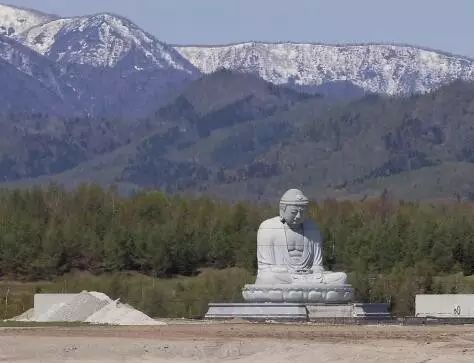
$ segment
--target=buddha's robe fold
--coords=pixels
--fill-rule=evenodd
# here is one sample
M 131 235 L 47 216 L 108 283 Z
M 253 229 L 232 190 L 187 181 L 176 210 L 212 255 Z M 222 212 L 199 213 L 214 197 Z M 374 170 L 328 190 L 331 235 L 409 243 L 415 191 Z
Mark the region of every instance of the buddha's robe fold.
M 258 231 L 257 242 L 258 275 L 255 284 L 260 285 L 283 284 L 311 285 L 328 283 L 335 284 L 344 284 L 347 276 L 343 273 L 335 273 L 328 271 L 324 271 L 322 264 L 322 240 L 320 231 L 316 224 L 310 220 L 304 221 L 301 233 L 297 235 L 297 238 L 304 238 L 303 243 L 304 247 L 301 258 L 290 257 L 287 244 L 288 238 L 295 238 L 295 232 L 290 230 L 290 227 L 282 222 L 278 216 L 263 222 Z

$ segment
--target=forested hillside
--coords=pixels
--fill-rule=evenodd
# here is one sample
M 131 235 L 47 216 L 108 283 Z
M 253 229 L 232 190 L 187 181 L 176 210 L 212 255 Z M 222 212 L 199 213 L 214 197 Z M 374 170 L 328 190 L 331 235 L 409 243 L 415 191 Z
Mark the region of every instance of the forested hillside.
M 158 192 L 142 193 L 130 198 L 122 198 L 113 190 L 105 190 L 93 185 L 84 185 L 70 192 L 56 186 L 40 189 L 1 191 L 0 196 L 0 272 L 4 278 L 29 280 L 50 279 L 72 271 L 88 271 L 94 274 L 114 272 L 134 271 L 156 277 L 169 277 L 177 275 L 194 275 L 204 268 L 219 268 L 238 267 L 255 274 L 256 262 L 256 232 L 260 221 L 277 214 L 277 200 L 271 206 L 244 203 L 232 204 L 206 199 L 164 195 Z M 358 299 L 374 301 L 391 301 L 397 311 L 411 311 L 415 292 L 449 291 L 460 292 L 471 288 L 458 283 L 444 287 L 437 278 L 455 273 L 470 275 L 474 274 L 474 205 L 470 203 L 441 204 L 437 205 L 397 202 L 382 194 L 380 198 L 359 202 L 340 202 L 329 200 L 310 206 L 310 216 L 320 224 L 324 234 L 325 266 L 329 269 L 349 272 L 351 281 L 357 289 Z
M 263 117 L 254 117 L 259 114 L 254 111 L 242 121 L 238 118 L 244 107 L 222 109 L 217 113 L 220 127 L 212 129 L 199 137 L 187 138 L 194 126 L 193 119 L 182 113 L 183 119 L 188 121 L 186 131 L 167 137 L 164 133 L 149 139 L 138 147 L 137 157 L 131 158 L 118 180 L 153 188 L 159 188 L 172 192 L 180 191 L 199 192 L 224 198 L 268 200 L 290 185 L 302 186 L 313 197 L 363 198 L 377 195 L 387 189 L 399 198 L 414 199 L 472 199 L 474 192 L 474 170 L 472 145 L 474 145 L 474 84 L 457 82 L 429 94 L 402 98 L 371 95 L 352 101 L 334 102 L 323 97 L 304 98 Z M 172 170 L 174 184 L 169 182 L 159 170 Z M 161 160 L 155 164 L 147 162 L 153 158 Z M 206 86 L 213 85 L 218 77 L 216 73 L 213 82 L 208 82 Z M 263 101 L 254 108 L 262 109 Z M 206 95 L 207 86 L 201 90 Z M 146 175 L 153 175 L 147 178 L 138 178 Z
M 96 182 L 104 186 L 115 184 L 125 193 L 139 189 L 158 189 L 167 193 L 187 193 L 236 200 L 269 200 L 290 186 L 300 186 L 313 198 L 363 199 L 376 196 L 387 190 L 396 198 L 412 200 L 472 200 L 474 195 L 473 131 L 474 117 L 474 87 L 472 83 L 456 82 L 429 94 L 401 98 L 373 95 L 347 101 L 335 100 L 319 95 L 306 95 L 268 83 L 255 76 L 224 71 L 220 71 L 195 81 L 170 103 L 145 119 L 62 118 L 39 114 L 0 114 L 0 125 L 4 131 L 0 137 L 0 177 L 8 186 L 57 183 L 72 187 L 84 182 Z

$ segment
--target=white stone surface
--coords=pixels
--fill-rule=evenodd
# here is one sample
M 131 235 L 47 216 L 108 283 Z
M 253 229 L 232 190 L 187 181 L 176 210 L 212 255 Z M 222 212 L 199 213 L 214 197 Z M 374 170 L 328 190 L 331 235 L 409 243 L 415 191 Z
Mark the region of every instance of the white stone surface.
M 416 295 L 415 303 L 416 305 L 416 317 L 456 318 L 474 318 L 474 294 L 440 294 L 438 295 L 434 294 L 432 295 Z
M 277 303 L 281 302 L 306 303 L 343 303 L 352 301 L 353 295 L 353 288 L 349 285 L 323 285 L 319 284 L 310 286 L 309 285 L 281 284 L 266 285 L 248 284 L 241 291 L 246 302 L 272 302 Z

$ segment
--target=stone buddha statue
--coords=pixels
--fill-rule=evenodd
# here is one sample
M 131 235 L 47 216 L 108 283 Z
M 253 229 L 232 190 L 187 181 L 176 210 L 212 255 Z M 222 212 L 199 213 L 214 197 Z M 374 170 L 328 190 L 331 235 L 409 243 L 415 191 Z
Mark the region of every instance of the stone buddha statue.
M 326 271 L 323 267 L 322 240 L 320 230 L 314 222 L 305 218 L 305 214 L 309 201 L 302 191 L 295 189 L 290 189 L 282 197 L 280 201 L 280 216 L 264 221 L 260 226 L 257 236 L 257 250 L 258 272 L 256 281 L 254 285 L 246 285 L 243 291 L 243 295 L 246 301 L 271 302 L 346 302 L 352 300 L 353 290 L 346 282 L 348 276 L 343 272 L 336 272 Z

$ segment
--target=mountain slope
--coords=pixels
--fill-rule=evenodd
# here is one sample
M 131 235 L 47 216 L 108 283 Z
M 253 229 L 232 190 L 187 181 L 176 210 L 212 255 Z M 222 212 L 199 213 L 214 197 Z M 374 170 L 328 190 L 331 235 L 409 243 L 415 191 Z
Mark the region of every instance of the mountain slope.
M 159 110 L 158 115 L 161 119 L 170 120 L 174 122 L 186 121 L 188 125 L 194 127 L 202 137 L 216 129 L 228 127 L 235 124 L 256 119 L 273 114 L 279 110 L 285 109 L 298 102 L 309 97 L 289 89 L 276 86 L 254 75 L 233 72 L 222 70 L 206 76 L 190 84 L 178 98 L 173 102 Z
M 48 89 L 45 85 L 33 78 L 19 71 L 12 65 L 0 59 L 0 84 L 5 85 L 0 88 L 0 108 L 2 113 L 18 113 L 20 110 L 26 114 L 43 112 L 47 110 L 52 114 L 63 114 L 68 113 L 69 108 L 58 95 Z
M 304 98 L 295 101 L 289 96 L 282 97 L 281 102 L 286 105 L 263 115 L 258 112 L 267 101 L 255 104 L 247 119 L 239 119 L 239 108 L 232 108 L 243 100 L 238 96 L 229 103 L 217 98 L 215 108 L 209 100 L 202 103 L 191 103 L 192 98 L 204 92 L 207 87 L 223 82 L 229 76 L 228 72 L 220 72 L 221 76 L 216 80 L 205 77 L 188 88 L 188 98 L 180 97 L 170 106 L 162 109 L 153 120 L 149 120 L 151 128 L 131 139 L 110 145 L 110 149 L 98 149 L 94 154 L 82 146 L 73 168 L 62 168 L 63 172 L 55 176 L 48 172 L 48 163 L 42 165 L 44 176 L 38 179 L 29 179 L 28 183 L 55 181 L 68 184 L 93 180 L 105 184 L 116 183 L 128 190 L 136 188 L 159 188 L 168 192 L 185 192 L 212 195 L 233 199 L 269 199 L 289 186 L 303 187 L 313 197 L 361 198 L 382 193 L 386 189 L 396 197 L 414 199 L 451 198 L 474 198 L 474 128 L 474 84 L 459 82 L 443 87 L 431 94 L 400 98 L 371 95 L 357 101 L 333 103 L 320 97 Z M 196 130 L 196 123 L 217 113 L 223 126 L 200 134 Z M 25 174 L 16 182 L 38 175 L 38 169 L 31 169 L 34 173 Z M 10 171 L 15 164 L 8 159 L 2 170 Z M 275 91 L 268 91 L 266 96 L 255 100 L 273 99 Z M 68 141 L 73 145 L 83 145 L 77 141 L 78 132 Z M 92 127 L 87 135 L 97 135 L 96 129 Z M 200 105 L 204 111 L 197 112 L 193 105 Z M 61 160 L 71 154 L 76 149 L 70 149 Z M 30 168 L 36 166 L 29 161 L 25 165 Z M 31 148 L 27 145 L 17 142 L 27 149 Z M 127 135 L 126 127 L 121 134 Z
M 72 169 L 81 163 L 111 152 L 129 144 L 134 140 L 139 140 L 151 132 L 150 126 L 145 122 L 135 122 L 128 120 L 111 120 L 83 118 L 73 117 L 75 118 L 54 117 L 42 114 L 15 114 L 6 115 L 0 114 L 0 128 L 2 132 L 0 136 L 0 180 L 13 183 L 29 178 L 35 178 L 44 175 L 52 175 Z
M 79 120 L 69 132 L 58 134 L 69 139 L 71 143 L 81 145 L 81 151 L 74 167 L 55 177 L 48 177 L 47 163 L 44 164 L 44 176 L 38 179 L 39 182 L 53 180 L 70 185 L 79 181 L 92 180 L 108 183 L 119 183 L 123 185 L 157 185 L 173 192 L 183 187 L 196 186 L 209 168 L 219 170 L 208 164 L 200 165 L 195 160 L 188 161 L 186 156 L 180 155 L 179 150 L 188 152 L 195 147 L 199 150 L 203 147 L 212 149 L 215 143 L 212 136 L 241 125 L 257 123 L 260 118 L 269 116 L 292 107 L 311 98 L 319 98 L 300 94 L 290 89 L 285 89 L 275 86 L 252 75 L 243 75 L 222 71 L 202 78 L 192 83 L 175 101 L 159 110 L 154 117 L 135 123 L 139 125 L 149 124 L 147 128 L 138 133 L 134 127 L 126 127 L 127 122 L 122 122 L 121 134 L 130 136 L 128 140 L 123 137 L 118 139 L 124 141 L 121 145 L 116 142 L 113 151 L 91 149 L 82 145 L 90 145 L 87 137 L 77 142 L 79 135 L 95 135 L 96 140 L 105 139 L 103 143 L 118 132 L 106 129 L 104 136 L 98 126 L 105 121 Z M 277 127 L 271 132 L 265 130 L 267 126 L 261 126 L 262 136 L 267 134 L 267 141 L 263 147 L 268 148 L 274 138 L 270 135 L 285 132 Z M 244 164 L 249 156 L 245 154 L 245 160 L 238 160 L 237 154 L 224 161 L 229 152 L 224 152 L 218 165 L 234 160 Z M 26 174 L 16 180 L 17 184 L 26 178 L 36 178 L 38 174 Z M 195 179 L 190 178 L 188 173 L 194 170 L 197 174 Z M 85 123 L 82 132 L 75 131 L 81 123 Z M 199 152 L 194 155 L 198 158 L 206 153 Z M 233 91 L 224 93 L 221 89 L 228 89 Z M 71 122 L 64 122 L 70 128 Z M 117 124 L 116 120 L 107 124 Z M 58 130 L 64 127 L 55 126 Z
M 316 196 L 350 196 L 355 194 L 381 192 L 387 187 L 399 197 L 421 198 L 438 197 L 452 198 L 456 195 L 466 198 L 472 198 L 474 189 L 474 175 L 467 172 L 457 173 L 456 180 L 447 174 L 440 178 L 440 170 L 454 170 L 446 165 L 459 165 L 459 170 L 473 170 L 466 167 L 474 162 L 474 128 L 474 84 L 458 82 L 444 87 L 431 94 L 406 98 L 391 98 L 372 96 L 348 104 L 335 107 L 316 117 L 296 109 L 291 110 L 292 118 L 299 118 L 302 124 L 285 144 L 276 145 L 270 150 L 254 159 L 269 165 L 278 165 L 278 172 L 269 178 L 253 177 L 236 182 L 218 183 L 214 188 L 223 194 L 239 192 L 241 196 L 252 190 L 260 192 L 262 198 L 270 197 L 270 193 L 283 189 L 285 185 L 300 185 Z M 393 188 L 397 180 L 404 182 Z M 416 182 L 407 182 L 412 176 Z
M 71 86 L 63 82 L 63 76 L 60 67 L 55 63 L 45 58 L 28 48 L 8 37 L 0 35 L 0 82 L 1 86 L 0 91 L 1 96 L 0 103 L 2 107 L 0 113 L 18 113 L 39 112 L 64 115 L 75 113 L 75 92 Z
M 240 125 L 253 124 L 264 118 L 285 110 L 311 97 L 294 91 L 273 85 L 253 75 L 244 75 L 227 71 L 220 71 L 192 83 L 175 102 L 161 109 L 157 114 L 158 119 L 170 126 L 165 130 L 153 134 L 136 147 L 136 155 L 130 158 L 118 180 L 139 185 L 158 186 L 169 191 L 175 191 L 185 188 L 200 188 L 202 182 L 206 182 L 218 169 L 220 165 L 206 165 L 201 158 L 203 148 L 211 151 L 215 146 L 212 136 L 220 130 L 224 132 Z M 231 156 L 225 151 L 217 157 L 220 164 L 235 164 L 239 159 Z M 182 156 L 181 151 L 193 153 L 189 150 L 197 151 L 188 158 Z M 271 140 L 272 131 L 263 131 Z
M 410 46 L 368 44 L 364 45 L 335 45 L 280 43 L 264 43 L 251 42 L 225 46 L 177 46 L 176 49 L 187 59 L 204 73 L 211 73 L 221 68 L 257 74 L 264 79 L 276 84 L 286 84 L 301 88 L 311 88 L 337 81 L 348 81 L 368 92 L 395 95 L 427 92 L 455 80 L 474 80 L 474 61 L 468 58 L 448 55 L 443 53 Z
M 55 20 L 30 29 L 24 33 L 24 43 L 41 54 L 62 65 L 68 66 L 83 67 L 84 79 L 81 83 L 81 75 L 75 79 L 76 88 L 82 90 L 83 98 L 87 101 L 89 114 L 103 116 L 144 117 L 169 100 L 172 95 L 179 93 L 188 83 L 199 76 L 199 72 L 188 61 L 183 58 L 171 47 L 157 40 L 126 19 L 110 14 L 98 14 L 90 16 Z
M 474 198 L 474 174 L 470 173 L 474 160 L 474 84 L 457 82 L 426 95 L 407 98 L 368 96 L 360 100 L 347 103 L 328 104 L 322 99 L 314 98 L 304 100 L 267 117 L 233 125 L 216 130 L 191 144 L 165 145 L 165 139 L 155 138 L 138 148 L 137 156 L 131 159 L 120 180 L 148 187 L 156 187 L 168 190 L 211 194 L 233 199 L 258 198 L 267 199 L 291 185 L 302 187 L 315 197 L 353 197 L 381 193 L 386 187 L 399 198 Z M 162 170 L 169 172 L 170 179 L 164 178 Z
M 85 116 L 102 117 L 143 117 L 149 114 L 178 94 L 189 83 L 200 76 L 200 72 L 171 47 L 157 40 L 126 19 L 110 14 L 98 14 L 90 16 L 70 18 L 55 18 L 32 11 L 21 10 L 3 5 L 0 9 L 0 26 L 7 27 L 18 11 L 26 18 L 18 20 L 22 25 L 20 33 L 11 38 L 11 42 L 21 43 L 33 50 L 36 56 L 30 56 L 30 61 L 20 64 L 14 62 L 15 58 L 4 54 L 0 56 L 23 72 L 25 67 L 42 67 L 49 62 L 55 64 L 57 85 L 56 93 L 64 98 L 59 90 L 68 88 L 74 91 L 69 99 L 75 112 Z M 49 112 L 52 107 L 44 108 L 43 112 Z M 35 78 L 34 72 L 25 72 Z
M 233 72 L 224 70 L 220 70 L 198 80 L 185 89 L 181 96 L 188 100 L 199 114 L 206 114 L 223 108 L 229 105 L 252 96 L 264 103 L 278 100 L 278 105 L 283 105 L 280 101 L 288 102 L 301 100 L 308 97 L 304 95 L 287 88 L 277 87 L 252 74 Z

